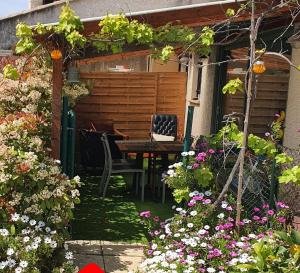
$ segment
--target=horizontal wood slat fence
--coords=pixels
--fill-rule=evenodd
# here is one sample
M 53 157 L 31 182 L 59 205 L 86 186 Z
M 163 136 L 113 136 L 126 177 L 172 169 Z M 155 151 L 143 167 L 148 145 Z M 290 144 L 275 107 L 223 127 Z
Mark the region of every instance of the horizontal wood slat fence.
M 257 87 L 256 97 L 253 95 L 253 100 L 250 118 L 249 123 L 249 131 L 260 136 L 263 136 L 265 132 L 269 131 L 269 126 L 275 118 L 275 114 L 279 112 L 279 110 L 286 110 L 287 97 L 288 91 L 288 87 L 289 75 L 283 73 L 281 74 L 277 73 L 273 75 L 265 75 L 259 76 Z M 234 95 L 226 95 L 225 98 L 224 109 L 224 113 L 227 114 L 235 112 L 243 113 L 244 109 L 244 93 L 238 93 Z M 228 79 L 234 79 L 238 77 L 243 78 L 244 76 L 234 74 L 230 74 Z
M 148 72 L 131 72 L 127 73 L 119 72 L 114 73 L 104 72 L 91 72 L 87 73 L 81 73 L 81 79 L 93 86 L 90 95 L 80 99 L 76 106 L 77 120 L 77 124 L 78 128 L 90 128 L 90 122 L 100 125 L 109 125 L 114 124 L 114 127 L 130 137 L 132 139 L 137 139 L 148 138 L 151 122 L 151 115 L 155 113 L 164 114 L 177 114 L 179 123 L 178 130 L 182 136 L 184 130 L 186 86 L 186 73 L 176 73 L 168 72 L 164 73 Z

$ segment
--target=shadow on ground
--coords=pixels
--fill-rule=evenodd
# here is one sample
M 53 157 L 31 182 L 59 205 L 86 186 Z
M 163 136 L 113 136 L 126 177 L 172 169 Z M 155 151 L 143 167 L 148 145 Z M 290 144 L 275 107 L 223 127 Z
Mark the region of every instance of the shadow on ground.
M 139 212 L 145 210 L 151 210 L 152 214 L 158 216 L 163 219 L 169 218 L 172 214 L 171 208 L 172 204 L 170 201 L 163 205 L 157 200 L 153 200 L 152 196 L 146 192 L 145 202 L 142 202 L 134 195 L 130 185 L 126 184 L 122 177 L 115 177 L 111 179 L 107 197 L 103 199 L 98 196 L 98 185 L 99 177 L 87 177 L 82 179 L 84 185 L 81 190 L 81 203 L 75 209 L 74 219 L 72 225 L 72 240 L 96 240 L 115 241 L 138 242 L 146 242 L 146 230 L 140 220 Z

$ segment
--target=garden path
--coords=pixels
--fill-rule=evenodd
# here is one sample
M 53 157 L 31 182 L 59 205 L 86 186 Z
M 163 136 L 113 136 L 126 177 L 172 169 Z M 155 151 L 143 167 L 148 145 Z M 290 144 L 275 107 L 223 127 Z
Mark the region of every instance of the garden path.
M 94 263 L 101 267 L 107 273 L 126 273 L 130 271 L 136 271 L 139 265 L 142 261 L 144 256 L 142 244 L 136 243 L 131 244 L 127 243 L 119 242 L 120 243 L 115 242 L 95 240 L 90 241 L 84 240 L 66 241 L 67 249 L 73 252 L 74 256 L 74 263 L 81 269 L 85 267 L 88 263 Z

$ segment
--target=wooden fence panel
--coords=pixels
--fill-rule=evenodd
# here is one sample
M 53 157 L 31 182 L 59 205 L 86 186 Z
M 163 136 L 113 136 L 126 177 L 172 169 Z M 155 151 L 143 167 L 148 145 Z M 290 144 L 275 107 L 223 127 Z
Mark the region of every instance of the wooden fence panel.
M 93 87 L 90 95 L 80 99 L 76 107 L 77 119 L 78 128 L 90 128 L 90 121 L 99 126 L 108 126 L 113 123 L 115 128 L 128 135 L 131 139 L 144 138 L 148 139 L 151 119 L 151 115 L 155 113 L 166 114 L 177 114 L 179 122 L 179 133 L 183 135 L 184 127 L 186 85 L 186 73 L 157 73 L 153 72 L 123 73 L 91 72 L 87 73 L 81 73 L 81 79 L 84 81 L 89 81 Z
M 277 73 L 273 75 L 264 75 L 260 76 L 258 80 L 256 96 L 253 97 L 253 101 L 251 111 L 249 123 L 249 131 L 260 136 L 263 136 L 265 132 L 269 131 L 269 127 L 268 127 L 275 118 L 275 114 L 279 112 L 279 110 L 285 110 L 286 106 L 288 90 L 288 82 L 289 78 L 288 74 L 281 74 Z M 224 113 L 227 114 L 235 112 L 243 113 L 244 105 L 244 94 L 239 93 L 234 95 L 226 95 L 224 105 Z M 238 77 L 238 75 L 231 74 L 229 79 L 233 79 Z

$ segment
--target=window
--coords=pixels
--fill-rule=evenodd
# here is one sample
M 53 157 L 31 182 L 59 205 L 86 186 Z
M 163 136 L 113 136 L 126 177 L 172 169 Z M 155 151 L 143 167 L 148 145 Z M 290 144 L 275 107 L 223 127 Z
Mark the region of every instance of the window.
M 43 0 L 43 5 L 49 4 L 54 2 L 58 0 Z

